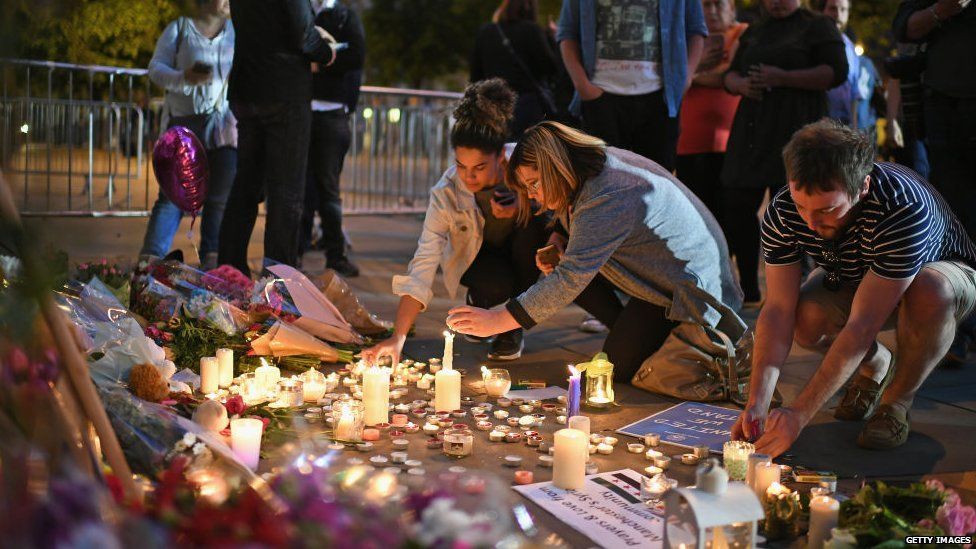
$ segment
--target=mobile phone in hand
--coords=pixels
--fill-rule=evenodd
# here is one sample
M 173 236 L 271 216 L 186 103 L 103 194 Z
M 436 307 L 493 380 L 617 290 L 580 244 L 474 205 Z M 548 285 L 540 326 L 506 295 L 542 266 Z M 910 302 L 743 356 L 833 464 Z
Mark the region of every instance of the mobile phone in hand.
M 192 71 L 203 74 L 211 74 L 213 70 L 213 65 L 197 61 L 192 67 Z
M 516 200 L 516 195 L 509 191 L 495 191 L 493 199 L 498 205 L 503 206 L 507 206 L 513 204 Z
M 558 248 L 553 244 L 548 245 L 537 250 L 536 254 L 539 262 L 546 265 L 555 266 L 560 262 Z

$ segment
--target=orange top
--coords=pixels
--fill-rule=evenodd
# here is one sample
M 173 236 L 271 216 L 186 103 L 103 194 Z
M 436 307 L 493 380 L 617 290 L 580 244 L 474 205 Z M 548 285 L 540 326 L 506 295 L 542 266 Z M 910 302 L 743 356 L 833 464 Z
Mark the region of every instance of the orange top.
M 692 83 L 684 98 L 680 115 L 680 134 L 677 147 L 677 155 L 685 155 L 716 152 L 725 152 L 733 120 L 740 100 L 739 96 L 731 95 L 722 87 L 708 87 Z M 736 23 L 724 32 L 724 51 L 722 59 L 717 66 L 707 71 L 706 74 L 722 74 L 727 70 L 738 46 L 739 38 L 748 26 L 746 23 Z

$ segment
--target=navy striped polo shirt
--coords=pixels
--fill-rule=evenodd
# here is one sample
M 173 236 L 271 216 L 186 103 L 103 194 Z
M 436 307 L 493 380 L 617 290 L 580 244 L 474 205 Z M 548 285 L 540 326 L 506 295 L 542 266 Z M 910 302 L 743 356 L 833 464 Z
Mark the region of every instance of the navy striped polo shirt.
M 944 260 L 960 261 L 976 268 L 976 247 L 942 197 L 927 181 L 910 169 L 894 163 L 880 162 L 873 165 L 868 195 L 863 199 L 861 212 L 845 232 L 842 240 L 837 247 L 840 263 L 840 280 L 859 282 L 870 268 L 876 275 L 891 279 L 902 279 L 915 276 L 924 264 Z M 787 186 L 775 194 L 765 214 L 761 230 L 762 247 L 766 264 L 784 265 L 798 262 L 803 252 L 821 266 L 828 266 L 823 254 L 824 240 L 806 225 L 798 213 Z

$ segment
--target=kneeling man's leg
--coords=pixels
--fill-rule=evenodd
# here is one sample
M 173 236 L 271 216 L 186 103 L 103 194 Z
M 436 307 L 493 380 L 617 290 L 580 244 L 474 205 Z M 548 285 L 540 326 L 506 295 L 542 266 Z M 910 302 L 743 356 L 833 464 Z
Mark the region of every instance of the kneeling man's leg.
M 976 282 L 971 278 L 967 280 L 964 272 L 954 263 L 941 262 L 925 265 L 906 292 L 900 305 L 897 328 L 898 353 L 893 380 L 883 394 L 880 407 L 867 423 L 858 441 L 864 447 L 881 449 L 899 446 L 907 440 L 909 429 L 908 412 L 920 387 L 947 351 L 952 342 L 958 321 L 968 313 L 976 296 Z

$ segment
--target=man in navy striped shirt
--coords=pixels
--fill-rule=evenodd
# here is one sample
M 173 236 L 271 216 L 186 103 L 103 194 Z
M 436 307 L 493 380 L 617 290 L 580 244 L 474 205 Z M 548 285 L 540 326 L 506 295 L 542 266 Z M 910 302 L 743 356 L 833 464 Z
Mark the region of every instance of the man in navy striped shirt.
M 908 411 L 920 386 L 945 354 L 953 340 L 957 324 L 976 308 L 976 247 L 940 195 L 927 182 L 911 170 L 895 164 L 873 162 L 873 149 L 867 137 L 826 118 L 798 130 L 782 152 L 790 184 L 773 197 L 762 225 L 762 242 L 766 265 L 767 298 L 757 323 L 749 403 L 732 433 L 735 438 L 757 439 L 757 451 L 776 456 L 787 450 L 814 415 L 854 374 L 834 415 L 841 420 L 868 420 L 857 441 L 860 446 L 876 449 L 894 448 L 906 442 L 909 431 Z M 776 381 L 793 342 L 826 355 L 812 379 L 790 406 L 768 411 Z M 893 363 L 891 352 L 877 341 L 879 331 L 896 328 L 899 355 Z M 818 266 L 805 281 L 801 281 L 801 256 L 809 256 Z

